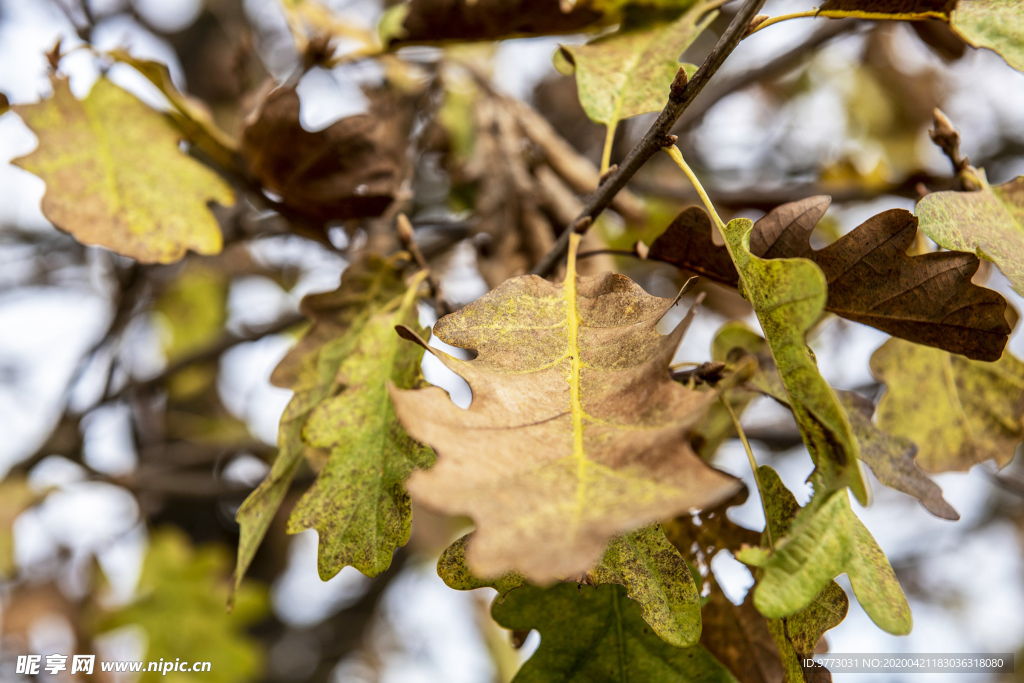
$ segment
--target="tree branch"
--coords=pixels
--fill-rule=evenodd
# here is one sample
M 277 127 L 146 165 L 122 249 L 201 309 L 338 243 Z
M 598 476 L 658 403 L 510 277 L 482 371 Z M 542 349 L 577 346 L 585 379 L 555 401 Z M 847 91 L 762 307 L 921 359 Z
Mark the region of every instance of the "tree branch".
M 633 148 L 614 172 L 610 174 L 590 197 L 578 219 L 560 235 L 554 246 L 538 263 L 533 273 L 542 276 L 549 274 L 566 253 L 570 235 L 577 225 L 583 227 L 590 223 L 608 207 L 614 197 L 649 159 L 667 144 L 667 137 L 678 119 L 705 86 L 742 39 L 751 21 L 765 4 L 765 0 L 746 0 L 717 43 L 693 77 L 687 82 L 685 72 L 680 68 L 670 90 L 668 103 L 640 141 Z
M 211 345 L 184 356 L 172 362 L 160 373 L 148 379 L 129 382 L 116 391 L 105 397 L 105 402 L 115 401 L 129 393 L 152 388 L 164 382 L 171 376 L 183 369 L 197 363 L 217 359 L 231 348 L 239 344 L 258 340 L 266 336 L 283 332 L 307 319 L 301 313 L 291 313 L 278 320 L 265 326 L 239 334 L 227 333 Z

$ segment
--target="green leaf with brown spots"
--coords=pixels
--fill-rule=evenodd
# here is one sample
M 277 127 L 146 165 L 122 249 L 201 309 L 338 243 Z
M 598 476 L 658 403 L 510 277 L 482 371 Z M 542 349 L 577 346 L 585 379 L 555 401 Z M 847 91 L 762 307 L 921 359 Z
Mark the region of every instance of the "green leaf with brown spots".
M 721 228 L 726 246 L 738 272 L 741 291 L 752 305 L 762 328 L 798 426 L 816 467 L 814 475 L 816 489 L 821 492 L 849 487 L 863 504 L 868 501 L 868 489 L 859 465 L 859 447 L 848 418 L 835 393 L 818 371 L 815 359 L 805 341 L 805 335 L 823 313 L 827 294 L 826 279 L 820 268 L 810 260 L 799 258 L 761 259 L 750 252 L 750 234 L 753 224 L 748 218 L 737 218 Z
M 918 203 L 916 210 L 922 230 L 939 245 L 951 250 L 976 253 L 979 257 L 992 261 L 1006 276 L 1017 293 L 1024 295 L 1024 175 L 1002 185 L 992 186 L 988 184 L 983 171 L 978 171 L 983 189 L 975 192 L 946 191 L 930 193 Z
M 667 539 L 660 525 L 653 525 L 613 539 L 598 566 L 576 578 L 581 582 L 590 585 L 618 584 L 626 587 L 629 597 L 641 604 L 643 618 L 663 640 L 680 648 L 697 644 L 701 631 L 699 595 L 684 558 Z M 489 580 L 476 577 L 466 565 L 466 550 L 472 539 L 471 534 L 459 539 L 442 554 L 438 564 L 438 573 L 449 587 L 460 590 L 469 590 L 485 586 L 495 588 L 502 597 L 512 590 L 526 584 L 526 579 L 515 571 Z
M 910 633 L 912 622 L 909 606 L 890 564 L 870 533 L 853 513 L 846 491 L 817 491 L 807 507 L 798 510 L 795 500 L 772 469 L 762 465 L 758 472 L 770 520 L 784 523 L 771 525 L 771 542 L 774 548 L 747 548 L 737 553 L 737 559 L 762 570 L 754 595 L 755 607 L 769 619 L 795 619 L 792 626 L 785 627 L 790 639 L 802 648 L 817 635 L 839 623 L 846 612 L 838 606 L 843 602 L 830 587 L 838 574 L 847 573 L 854 592 L 868 616 L 883 630 L 898 635 Z
M 876 378 L 886 384 L 886 393 L 879 402 L 877 417 L 880 428 L 895 435 L 909 439 L 918 446 L 917 463 L 927 472 L 964 471 L 981 462 L 993 459 L 1000 468 L 1012 460 L 1018 444 L 1024 439 L 1024 363 L 1007 351 L 994 364 L 974 361 L 938 350 L 892 338 L 876 351 L 871 358 L 871 369 Z
M 812 656 L 818 642 L 828 630 L 836 627 L 844 620 L 849 608 L 849 601 L 844 591 L 835 581 L 829 581 L 807 607 L 789 616 L 769 621 L 768 628 L 778 648 L 783 666 L 787 673 L 787 680 L 793 683 L 806 680 L 810 683 L 801 661 Z M 768 526 L 762 540 L 763 545 L 770 546 L 786 537 L 800 508 L 793 494 L 787 489 L 774 469 L 762 465 L 757 471 L 768 517 Z M 771 533 L 769 541 L 768 528 Z
M 650 296 L 625 276 L 614 274 L 577 278 L 575 260 L 579 235 L 570 240 L 569 265 L 564 283 L 555 284 L 533 275 L 512 278 L 472 304 L 438 321 L 433 332 L 441 341 L 479 352 L 474 360 L 463 360 L 433 348 L 427 350 L 469 383 L 474 399 L 466 411 L 451 402 L 441 388 L 391 392 L 399 419 L 413 437 L 438 451 L 438 465 L 412 475 L 407 487 L 415 500 L 438 511 L 472 517 L 477 530 L 467 556 L 469 568 L 479 576 L 497 576 L 516 569 L 533 582 L 544 584 L 588 570 L 598 562 L 611 538 L 689 510 L 710 506 L 736 492 L 740 482 L 707 466 L 690 449 L 684 436 L 717 397 L 715 392 L 698 392 L 673 382 L 668 366 L 693 314 L 668 335 L 658 333 L 657 324 L 676 301 Z
M 235 203 L 231 187 L 214 172 L 180 151 L 182 134 L 169 119 L 102 77 L 84 100 L 78 101 L 72 94 L 66 78 L 53 77 L 53 97 L 37 104 L 12 107 L 39 139 L 39 149 L 12 162 L 43 179 L 48 186 L 42 202 L 43 213 L 56 227 L 68 232 L 85 245 L 100 245 L 144 263 L 170 263 L 183 258 L 189 249 L 200 254 L 216 254 L 222 249 L 222 233 L 207 205 L 212 200 L 226 207 Z
M 661 640 L 642 619 L 640 605 L 628 599 L 625 588 L 615 585 L 591 586 L 562 583 L 546 590 L 528 585 L 513 591 L 492 606 L 492 615 L 499 625 L 512 630 L 539 630 L 542 644 L 515 676 L 512 683 L 627 683 L 632 680 L 647 683 L 735 683 L 733 676 L 701 645 L 680 649 Z
M 712 0 L 702 0 L 695 3 L 672 23 L 637 29 L 627 29 L 579 46 L 561 46 L 559 55 L 575 72 L 580 103 L 590 119 L 614 129 L 618 122 L 639 115 L 660 110 L 667 101 L 670 87 L 680 67 L 679 57 L 703 31 L 718 14 L 712 9 L 722 3 Z
M 293 510 L 287 526 L 290 533 L 316 527 L 320 541 L 318 568 L 325 581 L 348 564 L 371 576 L 389 567 L 393 551 L 408 540 L 410 529 L 409 501 L 402 484 L 414 467 L 428 467 L 434 460 L 429 450 L 412 441 L 398 425 L 386 388 L 387 381 L 409 388 L 419 383 L 422 350 L 402 342 L 393 330 L 396 324 L 417 326 L 417 279 L 410 288 L 404 283 L 400 266 L 395 261 L 368 255 L 348 266 L 338 290 L 307 296 L 301 307 L 314 324 L 274 371 L 273 382 L 295 392 L 282 417 L 279 432 L 279 455 L 265 481 L 244 501 L 236 517 L 241 527 L 236 581 L 244 574 L 305 455 L 321 473 Z

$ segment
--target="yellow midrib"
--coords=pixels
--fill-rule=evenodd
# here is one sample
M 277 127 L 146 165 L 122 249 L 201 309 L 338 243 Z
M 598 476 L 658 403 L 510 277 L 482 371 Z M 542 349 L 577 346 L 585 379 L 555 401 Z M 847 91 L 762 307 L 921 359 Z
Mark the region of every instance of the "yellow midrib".
M 581 366 L 579 339 L 579 331 L 580 319 L 577 302 L 578 295 L 577 288 L 576 257 L 581 237 L 578 233 L 573 233 L 570 237 L 565 281 L 563 285 L 566 299 L 566 314 L 568 326 L 568 337 L 567 344 L 570 363 L 570 414 L 572 419 L 573 437 L 573 457 L 577 462 L 577 485 L 576 508 L 573 523 L 574 528 L 578 526 L 585 503 L 586 493 L 585 479 L 587 463 L 583 440 L 583 423 L 582 392 L 580 382 Z

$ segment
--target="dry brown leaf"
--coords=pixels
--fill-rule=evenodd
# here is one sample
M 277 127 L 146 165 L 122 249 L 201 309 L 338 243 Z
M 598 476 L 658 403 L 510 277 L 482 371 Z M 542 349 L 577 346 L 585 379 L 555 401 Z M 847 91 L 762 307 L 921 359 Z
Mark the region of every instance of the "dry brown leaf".
M 616 274 L 579 278 L 574 264 L 580 236 L 572 236 L 566 281 L 556 285 L 534 275 L 511 279 L 471 305 L 438 321 L 433 334 L 446 343 L 478 351 L 476 360 L 462 360 L 435 349 L 428 350 L 468 382 L 474 394 L 468 411 L 454 405 L 438 387 L 415 391 L 391 390 L 398 418 L 413 437 L 435 448 L 439 464 L 410 478 L 407 487 L 414 500 L 438 510 L 472 517 L 478 528 L 466 560 L 477 575 L 494 576 L 515 569 L 534 582 L 545 583 L 589 569 L 599 559 L 608 541 L 614 536 L 691 509 L 712 505 L 734 493 L 741 486 L 736 480 L 705 465 L 690 449 L 685 435 L 718 396 L 713 392 L 697 392 L 673 382 L 667 367 L 693 313 L 669 335 L 660 335 L 655 326 L 676 301 L 650 296 L 628 278 Z M 426 343 L 405 329 L 404 336 Z
M 319 132 L 309 132 L 299 123 L 300 99 L 295 89 L 283 87 L 272 91 L 262 100 L 248 120 L 242 136 L 242 153 L 250 173 L 269 191 L 279 196 L 281 203 L 296 213 L 316 222 L 378 216 L 388 207 L 397 191 L 403 175 L 405 146 L 411 108 L 399 109 L 387 94 L 372 95 L 371 112 L 343 118 Z
M 917 233 L 917 218 L 907 211 L 896 209 L 878 214 L 825 248 L 815 251 L 810 244 L 810 234 L 827 209 L 831 198 L 820 196 L 781 205 L 756 222 L 749 241 L 752 254 L 767 259 L 799 257 L 815 261 L 828 279 L 827 310 L 902 338 L 986 361 L 998 360 L 1011 330 L 1005 319 L 1006 300 L 996 292 L 974 285 L 970 280 L 980 265 L 976 255 L 958 252 L 941 252 L 910 256 L 906 253 Z M 711 221 L 701 209 L 692 206 L 680 214 L 652 246 L 649 256 L 726 285 L 736 286 L 737 276 L 726 249 L 713 243 Z

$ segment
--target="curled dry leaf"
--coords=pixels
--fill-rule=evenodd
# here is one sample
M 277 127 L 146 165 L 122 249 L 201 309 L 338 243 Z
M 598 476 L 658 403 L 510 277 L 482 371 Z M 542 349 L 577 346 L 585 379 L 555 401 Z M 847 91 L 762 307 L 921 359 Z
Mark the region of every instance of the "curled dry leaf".
M 617 584 L 626 587 L 629 597 L 641 605 L 643 618 L 663 640 L 678 647 L 688 647 L 696 644 L 701 634 L 700 597 L 683 556 L 668 540 L 659 525 L 653 525 L 616 538 L 609 544 L 601 561 L 591 570 L 582 575 L 565 579 L 589 585 Z M 516 571 L 491 579 L 481 579 L 471 572 L 466 563 L 466 551 L 474 536 L 470 534 L 459 539 L 443 553 L 438 563 L 438 573 L 449 587 L 459 590 L 469 590 L 486 586 L 496 589 L 501 599 L 510 591 L 526 584 L 526 579 Z
M 980 360 L 996 360 L 1001 354 L 1011 330 L 1005 319 L 1006 301 L 998 293 L 973 284 L 971 279 L 980 266 L 978 259 L 969 253 L 941 252 L 912 256 L 906 255 L 917 234 L 917 219 L 907 211 L 895 209 L 874 216 L 824 249 L 813 250 L 810 241 L 812 231 L 827 209 L 831 198 L 819 196 L 779 206 L 754 224 L 749 242 L 752 254 L 767 259 L 798 257 L 814 260 L 826 276 L 828 289 L 826 310 L 908 340 L 937 347 Z M 709 216 L 697 206 L 684 210 L 652 245 L 649 258 L 662 260 L 722 284 L 736 286 L 738 277 L 725 248 L 714 244 L 711 237 L 712 225 Z M 922 228 L 929 232 L 926 219 L 922 215 Z M 946 244 L 961 251 L 974 251 Z M 942 192 L 938 195 L 962 195 Z
M 99 78 L 84 101 L 75 99 L 65 78 L 52 77 L 53 95 L 41 103 L 12 107 L 39 138 L 39 149 L 12 162 L 43 179 L 48 185 L 42 203 L 43 213 L 55 226 L 72 234 L 79 242 L 103 246 L 144 263 L 170 263 L 183 258 L 189 249 L 201 254 L 216 254 L 223 248 L 220 227 L 206 205 L 211 200 L 228 207 L 235 201 L 231 189 L 217 174 L 180 151 L 181 133 L 167 117 L 153 110 L 105 78 Z
M 918 447 L 917 463 L 928 472 L 966 471 L 974 465 L 992 459 L 1001 468 L 1012 460 L 1018 444 L 1024 439 L 1024 363 L 1007 351 L 994 364 L 973 361 L 935 349 L 892 338 L 874 353 L 870 362 L 872 372 L 878 380 L 886 383 L 886 391 L 878 405 L 878 424 L 885 431 L 912 440 Z
M 715 392 L 698 393 L 673 382 L 667 367 L 693 313 L 669 335 L 660 335 L 655 326 L 676 301 L 650 296 L 628 278 L 614 274 L 581 278 L 576 275 L 575 256 L 580 236 L 573 235 L 566 281 L 557 285 L 535 276 L 512 278 L 471 305 L 438 321 L 433 333 L 444 342 L 479 352 L 475 360 L 461 360 L 435 349 L 427 349 L 471 385 L 474 400 L 467 411 L 458 407 L 437 387 L 416 391 L 392 390 L 398 417 L 413 437 L 437 450 L 440 462 L 430 470 L 414 474 L 407 486 L 414 499 L 439 511 L 472 516 L 478 529 L 468 555 L 469 567 L 480 576 L 496 576 L 515 568 L 534 582 L 545 583 L 590 569 L 612 537 L 687 510 L 712 505 L 737 491 L 740 482 L 705 465 L 689 448 L 684 435 L 716 398 Z M 405 335 L 426 346 L 424 341 L 406 330 Z
M 411 512 L 402 483 L 413 467 L 431 465 L 433 458 L 429 450 L 411 441 L 398 424 L 384 386 L 388 380 L 406 389 L 419 383 L 422 350 L 401 342 L 393 332 L 395 324 L 416 325 L 416 284 L 408 288 L 395 261 L 368 255 L 348 266 L 337 290 L 306 296 L 300 308 L 314 323 L 273 372 L 274 383 L 295 393 L 282 415 L 278 438 L 279 454 L 266 478 L 241 505 L 236 516 L 241 528 L 235 583 L 240 581 L 256 552 L 305 455 L 316 461 L 321 473 L 293 510 L 288 527 L 292 533 L 315 527 L 319 533 L 318 573 L 326 580 L 348 564 L 371 576 L 389 567 L 394 549 L 409 540 Z
M 546 590 L 528 585 L 513 591 L 502 601 L 493 603 L 492 615 L 499 625 L 512 630 L 537 629 L 541 635 L 541 646 L 518 672 L 512 683 L 627 683 L 632 680 L 650 683 L 676 683 L 680 681 L 698 681 L 702 683 L 735 683 L 733 676 L 701 645 L 681 649 L 663 641 L 643 622 L 639 605 L 627 598 L 626 589 L 618 585 L 584 586 L 562 583 Z
M 242 136 L 241 151 L 249 171 L 269 191 L 280 197 L 281 203 L 299 215 L 318 223 L 380 215 L 391 203 L 402 179 L 411 108 L 399 108 L 389 93 L 370 93 L 371 105 L 369 113 L 346 117 L 317 132 L 305 131 L 300 122 L 300 97 L 294 88 L 280 87 L 266 94 L 246 123 Z
M 974 253 L 993 262 L 1006 276 L 1017 293 L 1024 295 L 1024 176 L 1001 185 L 990 186 L 981 171 L 982 190 L 974 192 L 947 191 L 931 193 L 919 202 L 916 208 L 922 230 L 938 244 L 948 249 Z M 981 359 L 996 361 L 997 356 Z

